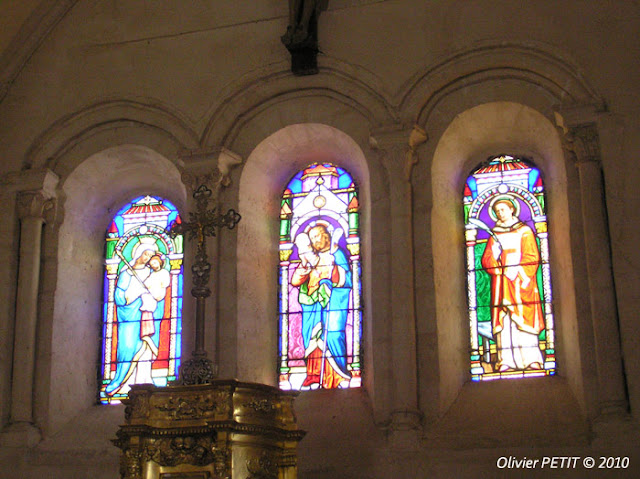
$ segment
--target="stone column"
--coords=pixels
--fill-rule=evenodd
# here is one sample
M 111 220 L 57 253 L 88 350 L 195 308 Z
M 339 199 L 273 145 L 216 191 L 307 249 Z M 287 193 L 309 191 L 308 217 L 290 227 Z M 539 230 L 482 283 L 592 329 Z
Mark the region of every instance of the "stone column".
M 18 191 L 16 205 L 20 225 L 19 260 L 16 296 L 15 325 L 14 332 L 10 422 L 9 426 L 3 433 L 3 443 L 18 445 L 31 445 L 40 440 L 40 434 L 34 424 L 33 407 L 36 348 L 36 337 L 38 318 L 42 230 L 44 223 L 56 206 L 52 191 L 58 179 L 50 172 L 35 172 L 30 178 L 19 178 L 32 184 L 35 176 L 41 180 L 42 189 Z
M 223 147 L 216 147 L 205 150 L 184 150 L 178 155 L 181 163 L 181 178 L 187 190 L 186 210 L 180 213 L 185 217 L 188 211 L 195 211 L 196 204 L 192 196 L 200 185 L 204 185 L 213 191 L 212 202 L 215 207 L 219 204 L 221 191 L 231 184 L 230 173 L 233 168 L 242 162 L 242 157 Z M 213 272 L 213 294 L 201 300 L 206 304 L 206 316 L 202 324 L 208 333 L 201 332 L 197 335 L 203 344 L 190 343 L 192 336 L 191 332 L 194 325 L 185 324 L 185 320 L 191 316 L 195 317 L 195 309 L 192 315 L 184 307 L 187 301 L 183 303 L 183 343 L 186 347 L 182 348 L 185 359 L 190 348 L 195 350 L 200 346 L 206 350 L 213 348 L 211 356 L 213 371 L 217 377 L 220 363 L 220 322 L 215 313 L 218 309 L 218 298 L 225 293 L 220 290 L 224 286 L 220 280 L 220 262 L 219 253 L 220 241 L 216 235 L 207 242 L 207 251 Z M 195 258 L 195 251 L 190 252 L 187 259 L 185 248 L 185 264 L 194 264 Z M 189 279 L 190 267 L 186 267 L 185 272 L 185 279 Z M 185 286 L 184 290 L 188 292 L 191 289 Z
M 615 290 L 613 278 L 604 185 L 597 127 L 594 122 L 570 128 L 570 135 L 579 175 L 583 225 L 583 234 L 586 251 L 590 302 L 595 344 L 595 353 L 598 379 L 599 415 L 617 414 L 626 415 L 627 405 L 624 382 Z
M 391 278 L 392 316 L 391 325 L 392 363 L 394 369 L 392 373 L 392 400 L 390 420 L 390 437 L 393 445 L 399 447 L 416 447 L 421 426 L 422 415 L 418 406 L 418 379 L 416 332 L 413 224 L 413 196 L 411 178 L 413 166 L 417 163 L 416 148 L 427 140 L 426 133 L 418 127 L 411 130 L 404 129 L 392 131 L 383 131 L 372 134 L 372 142 L 380 151 L 382 160 L 389 174 L 391 195 L 390 199 L 391 211 L 390 225 L 392 250 L 391 261 Z

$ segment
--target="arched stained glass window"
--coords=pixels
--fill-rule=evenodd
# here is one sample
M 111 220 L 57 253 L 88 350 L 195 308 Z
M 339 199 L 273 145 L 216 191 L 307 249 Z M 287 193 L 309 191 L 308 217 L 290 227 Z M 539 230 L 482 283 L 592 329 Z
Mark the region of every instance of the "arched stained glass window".
M 361 386 L 361 351 L 362 311 L 358 192 L 351 175 L 342 168 L 326 163 L 314 164 L 299 172 L 290 180 L 282 195 L 280 216 L 279 311 L 279 384 L 282 389 L 305 390 L 323 388 L 351 388 Z
M 183 266 L 182 236 L 172 239 L 166 231 L 173 221 L 180 221 L 177 208 L 166 200 L 149 196 L 142 196 L 125 205 L 114 217 L 106 236 L 106 249 L 104 291 L 103 336 L 100 400 L 103 404 L 118 403 L 126 397 L 131 385 L 147 383 L 163 386 L 176 378 L 181 355 L 181 326 Z
M 463 196 L 466 246 L 468 302 L 471 348 L 471 373 L 473 381 L 551 375 L 555 373 L 556 366 L 555 359 L 554 332 L 547 224 L 543 181 L 539 170 L 527 161 L 503 155 L 491 159 L 473 172 L 467 179 Z

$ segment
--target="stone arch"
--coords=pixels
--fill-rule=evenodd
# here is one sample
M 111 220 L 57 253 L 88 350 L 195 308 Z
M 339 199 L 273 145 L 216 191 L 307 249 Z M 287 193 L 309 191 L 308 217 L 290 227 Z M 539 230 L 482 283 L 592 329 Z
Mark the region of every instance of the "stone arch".
M 579 68 L 562 53 L 547 45 L 526 45 L 503 43 L 499 45 L 484 43 L 475 48 L 448 57 L 428 69 L 415 75 L 400 103 L 401 111 L 412 112 L 417 123 L 429 131 L 433 123 L 450 123 L 456 113 L 482 103 L 497 101 L 511 101 L 525 103 L 549 116 L 553 108 L 577 105 L 595 105 L 602 108 L 604 101 L 579 72 Z
M 185 119 L 181 118 L 167 106 L 151 100 L 145 102 L 125 99 L 115 99 L 93 104 L 60 119 L 53 124 L 36 139 L 25 156 L 25 169 L 47 167 L 62 177 L 68 174 L 86 158 L 105 149 L 116 145 L 131 144 L 146 145 L 161 153 L 168 158 L 174 159 L 179 150 L 197 148 L 199 144 L 197 136 Z
M 574 282 L 571 236 L 572 230 L 569 215 L 569 183 L 566 163 L 559 135 L 554 125 L 541 113 L 525 105 L 509 102 L 494 102 L 476 106 L 457 115 L 437 142 L 431 166 L 432 185 L 431 235 L 432 239 L 440 374 L 440 409 L 447 409 L 468 379 L 468 327 L 465 278 L 461 272 L 465 270 L 463 255 L 464 237 L 461 200 L 464 183 L 469 172 L 490 155 L 506 152 L 531 159 L 543 172 L 550 208 L 548 212 L 555 302 L 560 374 L 568 380 L 573 393 L 585 411 L 586 403 L 583 364 L 577 335 L 578 323 Z
M 372 127 L 396 123 L 398 119 L 396 111 L 384 91 L 382 83 L 379 79 L 364 69 L 326 57 L 321 60 L 320 74 L 305 77 L 304 87 L 300 83 L 300 79 L 291 75 L 288 63 L 279 63 L 267 71 L 252 72 L 236 81 L 219 95 L 224 99 L 212 107 L 209 120 L 202 137 L 202 145 L 223 145 L 231 148 L 239 134 L 259 113 L 286 102 L 312 98 L 317 98 L 343 105 L 357 113 Z M 319 116 L 305 118 L 301 117 L 297 121 L 304 122 L 323 121 Z M 275 130 L 287 124 L 275 125 Z
M 46 358 L 41 357 L 36 389 L 38 399 L 36 403 L 38 420 L 52 434 L 77 415 L 83 413 L 97 403 L 97 372 L 100 342 L 100 323 L 103 295 L 104 236 L 112 217 L 119 208 L 134 197 L 148 193 L 168 199 L 182 211 L 186 203 L 186 191 L 176 165 L 154 150 L 140 145 L 122 145 L 103 150 L 85 159 L 67 176 L 59 187 L 58 198 L 64 200 L 59 222 L 46 245 L 43 291 L 51 292 L 51 308 L 42 312 L 39 350 L 47 352 Z M 109 414 L 104 407 L 93 412 L 101 417 Z
M 329 126 L 318 124 L 296 124 L 282 129 L 262 141 L 249 156 L 242 172 L 239 188 L 239 209 L 244 217 L 238 227 L 237 260 L 237 295 L 238 299 L 237 350 L 237 374 L 239 379 L 277 385 L 277 305 L 278 223 L 281 196 L 285 186 L 293 175 L 313 162 L 322 161 L 331 162 L 348 170 L 359 186 L 361 205 L 363 216 L 361 239 L 364 253 L 363 280 L 365 295 L 365 322 L 370 320 L 370 294 L 365 293 L 372 277 L 371 266 L 370 216 L 371 206 L 370 174 L 368 165 L 363 152 L 356 142 L 343 132 Z

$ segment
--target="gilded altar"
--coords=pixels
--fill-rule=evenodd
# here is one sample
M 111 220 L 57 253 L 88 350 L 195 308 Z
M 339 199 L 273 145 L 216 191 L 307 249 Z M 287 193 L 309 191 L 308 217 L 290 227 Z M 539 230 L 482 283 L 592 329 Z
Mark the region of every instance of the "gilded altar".
M 297 475 L 297 445 L 305 433 L 297 428 L 293 407 L 295 393 L 282 391 L 270 386 L 233 380 L 213 380 L 211 384 L 159 387 L 151 385 L 133 385 L 125 402 L 125 424 L 120 427 L 114 444 L 121 449 L 121 478 L 128 479 L 295 479 Z

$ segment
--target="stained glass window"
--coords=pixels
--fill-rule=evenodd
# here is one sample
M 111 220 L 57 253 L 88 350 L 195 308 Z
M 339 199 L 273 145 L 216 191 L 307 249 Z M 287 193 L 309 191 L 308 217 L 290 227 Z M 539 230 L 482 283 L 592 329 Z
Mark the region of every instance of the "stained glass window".
M 554 329 L 545 194 L 541 173 L 534 165 L 525 160 L 503 155 L 491 159 L 479 167 L 467 178 L 463 196 L 467 269 L 467 287 L 471 351 L 470 355 L 472 379 L 477 381 L 508 378 L 553 375 L 556 371 Z
M 176 378 L 181 356 L 181 323 L 183 276 L 183 245 L 181 236 L 172 239 L 167 232 L 169 225 L 180 218 L 177 209 L 169 201 L 151 196 L 142 196 L 125 205 L 115 216 L 106 234 L 106 250 L 104 288 L 103 334 L 100 400 L 102 404 L 117 403 L 126 397 L 131 385 L 147 383 L 163 386 Z
M 324 388 L 352 388 L 361 386 L 361 346 L 362 324 L 361 275 L 358 190 L 350 174 L 340 167 L 327 163 L 311 165 L 296 174 L 287 185 L 282 196 L 280 213 L 279 280 L 279 384 L 282 389 L 306 390 Z

